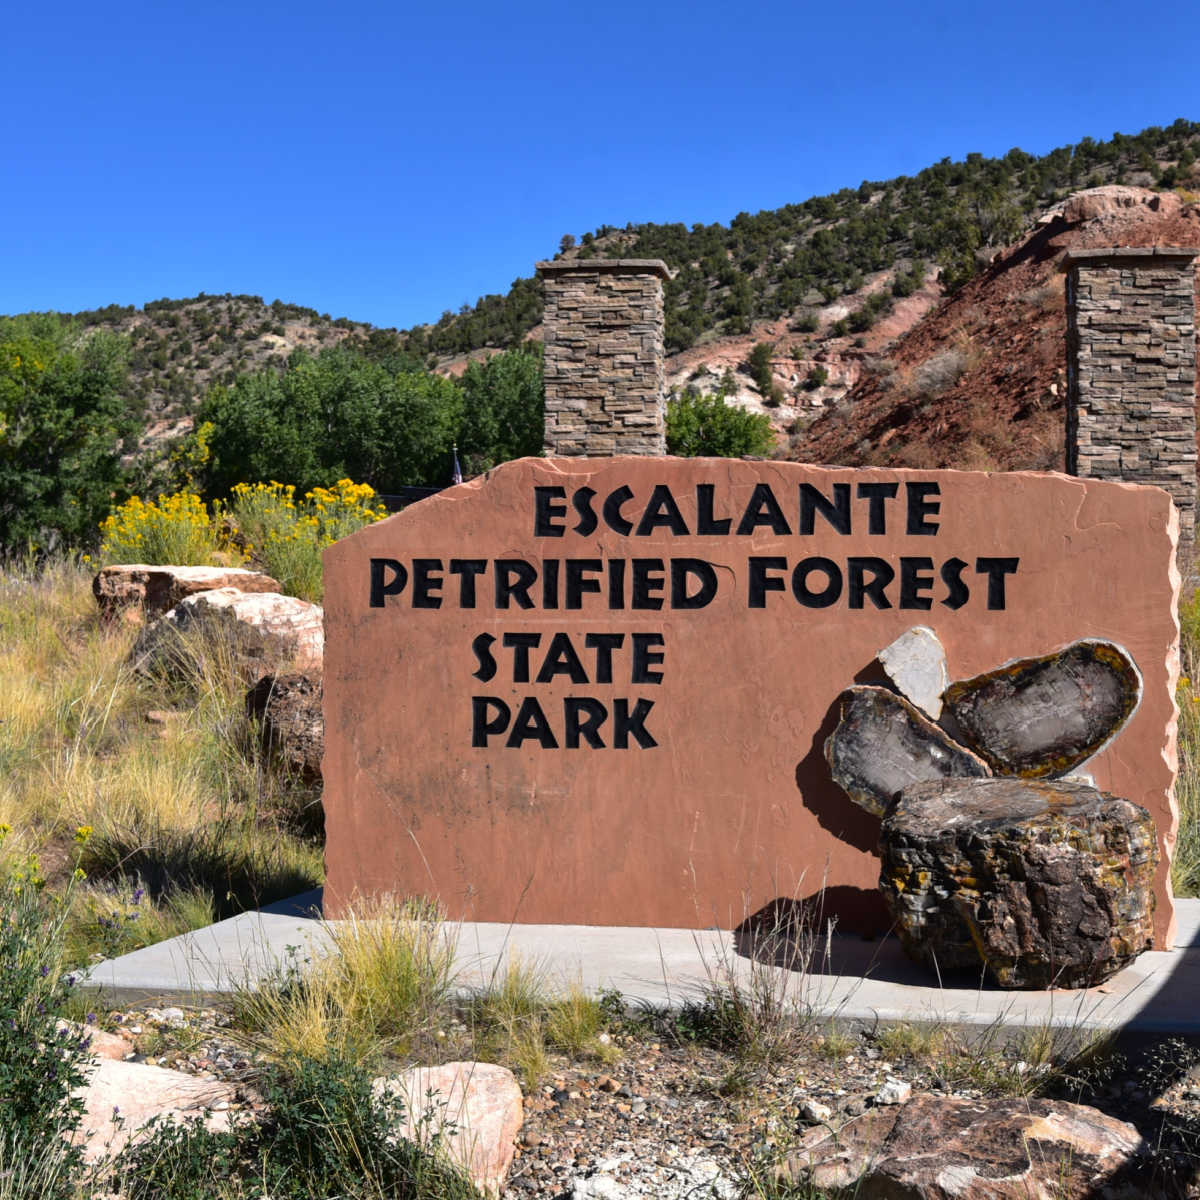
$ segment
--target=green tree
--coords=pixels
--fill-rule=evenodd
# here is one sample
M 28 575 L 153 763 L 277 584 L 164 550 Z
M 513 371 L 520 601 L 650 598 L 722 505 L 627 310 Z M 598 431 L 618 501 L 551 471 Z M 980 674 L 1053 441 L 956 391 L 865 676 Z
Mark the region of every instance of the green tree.
M 67 321 L 48 315 L 0 320 L 0 554 L 19 552 L 32 545 L 42 550 L 90 544 L 114 498 L 123 498 L 125 478 L 120 459 L 123 445 L 135 432 L 134 414 L 121 395 L 126 379 L 126 341 L 113 333 L 99 330 L 79 340 Z
M 541 454 L 544 428 L 543 354 L 541 344 L 531 343 L 511 351 L 487 357 L 483 362 L 471 362 L 460 381 L 463 393 L 462 419 L 457 439 L 463 467 L 469 475 L 478 474 L 502 461 Z
M 669 454 L 683 456 L 738 457 L 748 455 L 765 455 L 771 452 L 774 441 L 768 418 L 725 403 L 721 395 L 702 395 L 688 387 L 680 397 L 669 401 L 667 411 L 667 445 Z
M 215 495 L 226 495 L 235 483 L 274 480 L 295 485 L 300 492 L 348 477 L 384 493 L 408 485 L 435 485 L 448 483 L 452 448 L 461 418 L 462 393 L 452 381 L 421 371 L 395 369 L 340 346 L 313 356 L 298 351 L 282 374 L 269 369 L 236 377 L 230 386 L 214 386 L 201 407 L 197 420 L 212 422 L 211 456 L 204 475 L 208 491 Z
M 773 376 L 772 363 L 774 348 L 770 342 L 759 342 L 752 347 L 747 362 L 750 371 L 751 377 L 762 396 L 766 397 L 770 394 Z

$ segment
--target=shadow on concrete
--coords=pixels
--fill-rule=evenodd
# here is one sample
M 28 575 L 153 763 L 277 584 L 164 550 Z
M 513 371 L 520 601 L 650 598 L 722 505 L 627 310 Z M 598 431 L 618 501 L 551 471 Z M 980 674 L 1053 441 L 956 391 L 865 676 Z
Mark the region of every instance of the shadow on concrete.
M 265 914 L 320 920 L 323 914 L 323 888 L 318 888 L 262 907 L 259 911 Z

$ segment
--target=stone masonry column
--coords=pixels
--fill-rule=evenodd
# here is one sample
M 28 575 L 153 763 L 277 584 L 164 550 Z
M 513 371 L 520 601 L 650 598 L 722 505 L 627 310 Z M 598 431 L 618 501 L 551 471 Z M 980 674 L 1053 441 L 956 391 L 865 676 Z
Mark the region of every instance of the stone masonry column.
M 1195 285 L 1193 261 L 1200 251 L 1195 248 L 1155 247 L 1137 248 L 1118 247 L 1067 251 L 1068 332 L 1067 471 L 1074 475 L 1156 485 L 1171 494 L 1180 514 L 1179 567 L 1185 579 L 1192 573 L 1196 498 Z
M 615 260 L 589 259 L 537 263 L 537 269 L 544 282 L 545 408 L 545 452 L 549 456 L 665 455 L 664 281 L 672 275 L 661 260 Z

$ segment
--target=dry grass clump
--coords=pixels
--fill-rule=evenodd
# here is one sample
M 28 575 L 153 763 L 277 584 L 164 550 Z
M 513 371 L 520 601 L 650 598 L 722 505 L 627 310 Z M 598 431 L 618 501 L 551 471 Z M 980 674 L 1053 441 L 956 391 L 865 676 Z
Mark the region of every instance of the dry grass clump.
M 320 846 L 289 832 L 293 787 L 257 755 L 240 690 L 218 646 L 195 646 L 187 685 L 139 677 L 128 665 L 135 629 L 101 625 L 91 589 L 91 572 L 82 564 L 57 558 L 39 566 L 9 566 L 0 572 L 0 820 L 15 831 L 4 848 L 7 855 L 39 854 L 51 887 L 58 885 L 75 860 L 69 852 L 76 827 L 91 828 L 80 863 L 89 878 L 75 893 L 75 918 L 69 945 L 80 960 L 121 953 L 211 919 L 312 888 L 323 878 Z M 143 894 L 131 911 L 131 896 L 140 888 Z
M 386 1055 L 403 1056 L 428 1040 L 445 1021 L 455 985 L 454 962 L 458 927 L 442 920 L 439 912 L 426 902 L 383 896 L 357 906 L 341 921 L 322 924 L 326 944 L 311 957 L 292 961 L 275 979 L 237 997 L 237 1020 L 256 1049 L 277 1061 L 336 1058 L 369 1063 Z

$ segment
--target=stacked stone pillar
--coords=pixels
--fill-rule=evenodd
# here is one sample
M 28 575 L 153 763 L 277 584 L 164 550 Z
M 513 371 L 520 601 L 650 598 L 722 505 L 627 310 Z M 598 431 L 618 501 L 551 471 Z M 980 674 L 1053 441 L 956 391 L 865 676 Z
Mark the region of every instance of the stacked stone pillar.
M 586 259 L 537 263 L 544 284 L 545 404 L 545 451 L 548 456 L 664 455 L 666 451 L 663 282 L 672 275 L 663 261 Z
M 1197 482 L 1194 259 L 1200 251 L 1194 248 L 1150 247 L 1072 250 L 1067 254 L 1068 358 L 1067 471 L 1082 477 L 1112 479 L 1158 486 L 1170 493 L 1180 515 L 1179 565 L 1185 578 L 1193 574 L 1194 530 Z

